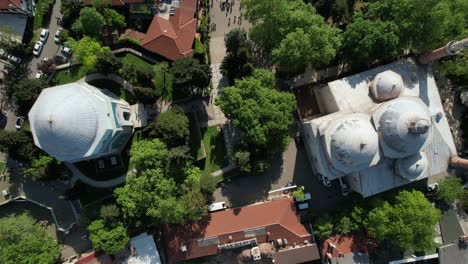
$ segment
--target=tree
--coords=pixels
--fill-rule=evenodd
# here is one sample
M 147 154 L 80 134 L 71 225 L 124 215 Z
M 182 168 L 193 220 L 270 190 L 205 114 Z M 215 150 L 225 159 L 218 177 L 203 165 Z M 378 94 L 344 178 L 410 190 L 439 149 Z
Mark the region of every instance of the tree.
M 129 241 L 129 237 L 125 228 L 122 223 L 118 222 L 114 223 L 107 223 L 103 220 L 94 220 L 88 227 L 90 234 L 90 240 L 92 241 L 94 248 L 102 250 L 108 254 L 113 255 L 125 249 Z
M 41 61 L 37 63 L 37 69 L 43 72 L 44 73 L 49 74 L 55 71 L 56 70 L 56 66 L 54 60 L 50 60 L 50 59 L 48 60 L 41 60 Z
M 348 25 L 343 35 L 344 41 L 342 51 L 347 61 L 357 66 L 368 66 L 377 61 L 384 61 L 393 59 L 398 54 L 399 44 L 399 39 L 397 26 L 393 21 L 383 22 L 379 20 L 371 20 L 365 19 L 361 13 L 357 13 L 354 18 L 353 22 Z
M 120 68 L 122 67 L 122 63 L 120 61 L 113 53 L 109 52 L 104 52 L 98 54 L 95 67 L 97 72 L 105 74 L 116 73 L 117 73 Z
M 333 226 L 331 217 L 327 214 L 322 214 L 324 215 L 319 216 L 314 226 L 314 233 L 317 237 L 321 239 L 325 239 L 329 237 L 332 234 L 333 230 Z
M 76 42 L 71 40 L 67 41 L 67 46 L 71 47 L 74 52 L 77 61 L 81 62 L 88 72 L 94 72 L 96 69 L 96 63 L 98 59 L 99 54 L 108 54 L 110 51 L 109 47 L 105 46 L 101 46 L 101 44 L 95 40 L 94 40 L 87 36 L 86 36 Z
M 239 169 L 242 172 L 246 173 L 250 173 L 252 170 L 251 162 L 250 157 L 250 152 L 246 151 L 238 151 L 234 153 L 233 158 L 234 156 L 234 161 L 236 165 Z
M 169 150 L 169 154 L 168 158 L 169 162 L 168 165 L 169 171 L 169 175 L 175 179 L 176 181 L 180 181 L 180 178 L 185 176 L 184 170 L 193 162 L 193 157 L 190 152 L 190 148 L 186 145 L 182 146 L 180 146 L 174 147 Z
M 60 43 L 64 43 L 69 39 L 70 35 L 70 31 L 67 29 L 63 29 L 61 33 L 60 34 Z
M 108 204 L 110 205 L 105 205 L 100 208 L 99 216 L 104 220 L 107 222 L 111 222 L 118 218 L 120 214 L 120 211 L 118 207 L 114 204 Z
M 167 101 L 171 101 L 172 99 L 173 89 L 174 77 L 167 62 L 162 62 L 153 66 L 154 76 L 152 80 L 153 84 L 156 89 L 156 94 L 162 98 Z
M 85 7 L 81 9 L 79 18 L 75 22 L 72 27 L 73 31 L 81 32 L 86 35 L 96 37 L 100 36 L 104 27 L 106 23 L 104 18 L 95 8 Z
M 450 177 L 451 178 L 446 178 L 439 182 L 439 185 L 437 189 L 436 194 L 437 199 L 441 200 L 449 204 L 453 203 L 454 202 L 462 197 L 464 193 L 464 189 L 460 178 Z
M 67 25 L 68 25 L 78 17 L 82 6 L 82 1 L 80 0 L 62 0 L 60 10 L 63 15 L 63 22 Z
M 276 82 L 275 79 L 275 77 L 270 70 L 259 68 L 255 69 L 253 72 L 252 78 L 259 80 L 263 86 L 268 87 L 274 87 Z
M 132 164 L 137 171 L 142 171 L 148 169 L 165 168 L 168 158 L 168 151 L 166 148 L 165 144 L 158 139 L 151 140 L 142 140 L 133 142 L 131 149 L 131 153 L 130 164 Z
M 401 250 L 411 249 L 418 251 L 430 250 L 435 248 L 435 244 L 434 240 L 435 234 L 434 226 L 438 223 L 441 215 L 440 211 L 432 206 L 427 200 L 421 192 L 412 190 L 411 192 L 403 191 L 398 194 L 393 205 L 386 202 L 370 211 L 367 219 L 365 222 L 365 226 L 370 236 L 379 241 L 387 241 Z
M 302 187 L 297 188 L 295 191 L 292 192 L 293 197 L 297 200 L 302 201 L 306 200 L 305 199 L 305 195 L 304 191 Z
M 338 222 L 335 227 L 338 232 L 342 234 L 348 234 L 355 231 L 359 230 L 360 227 L 359 226 L 356 222 L 353 221 L 353 219 L 346 216 L 342 216 Z
M 246 47 L 246 32 L 242 29 L 237 28 L 232 30 L 225 35 L 224 40 L 227 52 L 231 52 L 235 54 L 241 48 Z
M 233 51 L 227 53 L 223 60 L 221 64 L 221 71 L 223 75 L 227 75 L 231 84 L 236 79 L 240 79 L 247 76 L 251 75 L 254 70 L 254 66 L 251 62 L 251 57 L 250 53 L 248 49 L 244 47 L 237 49 L 236 53 Z
M 105 20 L 105 25 L 112 30 L 116 29 L 120 29 L 126 27 L 125 17 L 113 9 L 108 8 L 104 8 L 103 13 L 102 13 Z
M 111 0 L 93 0 L 91 1 L 92 7 L 96 8 L 100 12 L 106 9 L 111 6 Z
M 205 64 L 200 64 L 198 60 L 189 57 L 176 60 L 172 65 L 172 72 L 174 79 L 174 88 L 181 92 L 183 94 L 187 96 L 195 95 L 199 95 L 206 91 L 206 89 L 210 83 L 211 77 L 211 71 L 209 65 Z
M 200 219 L 207 214 L 207 208 L 206 204 L 207 202 L 206 198 L 202 193 L 200 184 L 201 172 L 198 167 L 190 167 L 185 170 L 186 179 L 182 185 L 181 190 L 182 194 L 180 199 L 185 208 L 185 218 L 189 220 L 196 221 Z
M 455 56 L 450 57 L 442 61 L 441 66 L 443 73 L 447 76 L 452 80 L 461 85 L 468 82 L 468 52 L 464 51 L 459 54 Z M 467 33 L 468 36 L 468 30 Z
M 189 121 L 182 108 L 178 106 L 174 106 L 165 112 L 160 114 L 156 119 L 154 123 L 148 126 L 147 130 L 150 137 L 160 137 L 167 146 L 172 147 L 178 146 L 186 144 L 190 133 L 189 128 Z
M 140 102 L 144 104 L 152 104 L 156 102 L 158 96 L 156 90 L 148 87 L 134 86 L 133 88 L 135 96 L 138 102 Z
M 282 151 L 287 146 L 289 135 L 289 127 L 292 123 L 292 113 L 295 104 L 295 100 L 294 96 L 288 93 L 278 91 L 271 87 L 264 86 L 262 82 L 252 77 L 236 80 L 234 87 L 223 88 L 221 96 L 217 98 L 216 103 L 233 123 L 238 128 L 242 131 L 247 142 L 271 151 L 271 152 Z
M 36 180 L 38 179 L 47 178 L 49 174 L 48 172 L 50 167 L 54 165 L 57 165 L 58 162 L 53 157 L 46 155 L 41 155 L 38 159 L 33 159 L 30 166 L 24 170 L 23 169 L 23 173 L 29 176 L 34 177 L 32 178 Z
M 13 100 L 15 104 L 16 108 L 16 114 L 23 116 L 27 115 L 29 111 L 38 97 L 42 90 L 46 85 L 42 80 L 38 79 L 25 79 L 20 81 L 15 85 L 14 89 Z
M 40 263 L 55 263 L 58 259 L 60 255 L 60 249 L 58 244 L 47 232 L 45 228 L 37 224 L 35 220 L 28 214 L 24 212 L 24 214 L 15 216 L 13 215 L 6 217 L 0 218 L 0 263 L 15 263 L 19 264 Z
M 13 159 L 29 163 L 30 162 L 41 155 L 40 149 L 35 146 L 31 133 L 24 131 L 10 131 L 0 130 L 0 150 L 8 152 L 9 156 Z

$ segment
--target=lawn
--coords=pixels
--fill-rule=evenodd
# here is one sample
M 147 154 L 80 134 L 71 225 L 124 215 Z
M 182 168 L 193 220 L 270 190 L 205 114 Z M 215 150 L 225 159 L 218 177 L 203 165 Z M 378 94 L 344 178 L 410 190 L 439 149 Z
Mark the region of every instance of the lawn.
M 73 67 L 63 70 L 57 71 L 52 81 L 55 85 L 60 85 L 69 83 L 74 82 L 86 76 L 86 71 L 84 67 L 79 66 L 77 67 Z
M 228 165 L 228 161 L 227 156 L 223 134 L 219 131 L 217 126 L 210 127 L 201 129 L 203 145 L 204 145 L 206 153 L 206 158 L 200 161 L 200 166 L 203 175 L 209 174 L 222 168 Z
M 126 101 L 131 105 L 137 103 L 137 101 L 134 95 L 130 92 L 123 88 L 123 86 L 111 80 L 107 79 L 98 79 L 90 82 L 89 83 L 89 84 L 101 89 L 106 89 L 110 91 L 114 94 L 118 96 L 122 99 Z
M 197 162 L 203 159 L 203 147 L 201 144 L 202 137 L 198 126 L 197 125 L 197 121 L 194 113 L 188 113 L 187 116 L 189 120 L 190 139 L 189 144 L 190 142 L 190 151 L 192 156 Z
M 118 58 L 121 60 L 122 64 L 129 64 L 131 65 L 137 69 L 143 71 L 152 71 L 153 65 L 153 64 L 137 56 L 130 53 L 125 53 L 125 55 L 118 55 Z

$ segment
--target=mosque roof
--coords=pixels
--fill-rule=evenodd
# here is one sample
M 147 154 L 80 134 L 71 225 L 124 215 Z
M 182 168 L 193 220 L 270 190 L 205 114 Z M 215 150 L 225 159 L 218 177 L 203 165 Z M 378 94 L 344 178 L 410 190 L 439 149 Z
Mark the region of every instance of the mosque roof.
M 401 94 L 404 89 L 404 84 L 401 76 L 390 69 L 385 71 L 377 74 L 371 83 L 370 87 L 370 91 L 373 97 L 376 101 L 381 102 L 396 98 Z

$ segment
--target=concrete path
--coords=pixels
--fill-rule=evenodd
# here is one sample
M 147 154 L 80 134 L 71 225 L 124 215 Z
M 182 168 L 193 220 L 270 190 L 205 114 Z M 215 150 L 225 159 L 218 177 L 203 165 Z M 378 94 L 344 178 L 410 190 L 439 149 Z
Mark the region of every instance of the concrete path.
M 214 177 L 218 176 L 222 174 L 224 174 L 230 171 L 231 171 L 237 167 L 233 164 L 231 164 L 217 171 L 211 173 L 210 175 Z
M 79 180 L 91 186 L 98 188 L 110 188 L 121 184 L 125 182 L 127 175 L 128 174 L 121 175 L 120 177 L 105 181 L 97 181 L 86 176 L 74 165 L 72 163 L 64 162 L 64 165 L 66 165 L 68 169 L 72 172 L 73 176 L 71 181 L 73 186 L 78 180 Z

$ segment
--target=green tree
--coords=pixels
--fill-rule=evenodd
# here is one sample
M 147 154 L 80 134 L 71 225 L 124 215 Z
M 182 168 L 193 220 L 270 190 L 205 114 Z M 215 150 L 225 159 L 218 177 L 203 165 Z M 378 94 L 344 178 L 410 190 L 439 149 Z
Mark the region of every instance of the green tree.
M 104 18 L 95 8 L 85 7 L 81 9 L 79 18 L 75 22 L 72 27 L 73 30 L 93 37 L 97 37 L 101 35 L 103 29 L 106 23 Z
M 20 264 L 41 263 L 55 263 L 58 259 L 60 255 L 60 249 L 58 244 L 47 232 L 45 228 L 37 224 L 35 220 L 28 214 L 26 213 L 17 216 L 13 215 L 6 217 L 0 218 L 0 262 L 5 264 L 10 263 Z
M 439 182 L 439 185 L 437 189 L 436 194 L 437 199 L 442 200 L 447 203 L 450 204 L 454 202 L 462 197 L 464 193 L 464 189 L 460 178 L 450 177 L 451 178 L 446 178 Z
M 450 57 L 442 61 L 441 68 L 444 74 L 449 78 L 455 82 L 461 85 L 468 83 L 468 52 L 464 51 L 459 54 L 455 56 Z M 466 34 L 468 36 L 468 30 Z
M 162 98 L 167 101 L 171 101 L 172 99 L 173 89 L 174 77 L 167 62 L 162 62 L 153 66 L 154 76 L 152 80 L 153 84 L 156 89 L 156 94 Z
M 168 160 L 169 160 L 168 166 L 169 170 L 169 174 L 177 181 L 182 177 L 184 177 L 185 173 L 185 169 L 193 162 L 193 158 L 190 152 L 190 148 L 187 145 L 174 147 L 169 150 L 169 152 Z
M 270 70 L 261 68 L 254 69 L 252 77 L 255 79 L 259 80 L 262 84 L 263 86 L 268 87 L 274 87 L 276 82 L 275 79 L 275 77 Z
M 331 217 L 327 214 L 323 214 L 316 219 L 316 222 L 314 226 L 314 233 L 317 237 L 321 239 L 325 239 L 329 237 L 332 234 L 333 230 L 333 226 Z
M 71 22 L 76 20 L 79 16 L 82 5 L 82 1 L 80 0 L 61 0 L 61 5 L 60 10 L 63 15 L 63 20 L 64 24 L 69 25 Z
M 262 82 L 252 77 L 236 80 L 234 87 L 223 88 L 221 96 L 217 98 L 216 103 L 233 123 L 238 128 L 242 131 L 247 142 L 271 151 L 282 151 L 287 145 L 289 136 L 288 131 L 289 127 L 292 123 L 292 114 L 295 104 L 295 100 L 294 96 L 288 93 L 278 91 L 271 87 L 264 86 Z
M 23 116 L 27 115 L 29 111 L 32 107 L 34 103 L 43 89 L 46 87 L 45 82 L 39 79 L 25 79 L 16 83 L 14 89 L 13 98 L 16 108 L 16 114 Z
M 74 52 L 75 57 L 77 61 L 81 62 L 88 72 L 94 72 L 96 69 L 96 63 L 98 59 L 99 54 L 107 54 L 110 52 L 110 48 L 106 46 L 102 46 L 99 42 L 87 36 L 86 36 L 78 41 L 74 41 L 70 39 L 67 41 L 66 45 L 72 48 Z
M 107 222 L 112 222 L 119 217 L 120 213 L 120 211 L 118 207 L 114 204 L 110 204 L 108 205 L 104 205 L 100 208 L 99 215 L 101 218 Z
M 435 233 L 434 227 L 438 222 L 441 215 L 440 211 L 432 206 L 420 191 L 401 191 L 398 195 L 394 204 L 392 205 L 386 202 L 370 211 L 365 222 L 365 226 L 370 236 L 379 241 L 387 241 L 401 250 L 412 249 L 416 251 L 421 251 L 434 249 L 436 245 L 434 241 Z
M 101 12 L 111 6 L 111 0 L 92 0 L 91 3 L 92 7 L 93 7 Z
M 303 201 L 305 200 L 305 194 L 303 188 L 300 187 L 298 188 L 294 191 L 292 193 L 293 196 L 296 200 Z
M 233 156 L 236 166 L 238 167 L 240 171 L 246 173 L 250 173 L 252 170 L 251 162 L 250 157 L 250 152 L 246 151 L 236 151 Z
M 359 225 L 350 218 L 346 216 L 342 216 L 338 222 L 335 227 L 338 232 L 342 234 L 348 234 L 355 231 L 359 230 Z
M 248 49 L 243 46 L 236 51 L 228 52 L 224 58 L 221 64 L 221 70 L 222 74 L 227 75 L 231 84 L 236 79 L 240 79 L 247 76 L 251 75 L 254 70 L 254 66 L 251 62 L 251 57 L 250 53 Z
M 237 28 L 230 31 L 225 35 L 224 40 L 227 52 L 231 52 L 235 54 L 236 54 L 239 49 L 245 47 L 246 47 L 246 32 L 242 29 Z
M 100 249 L 109 254 L 113 255 L 125 249 L 129 241 L 129 237 L 125 228 L 122 223 L 118 222 L 114 223 L 107 223 L 103 220 L 94 220 L 88 227 L 90 234 L 90 239 L 92 242 L 95 249 Z
M 31 162 L 35 159 L 39 157 L 41 153 L 40 149 L 35 146 L 32 135 L 28 132 L 23 130 L 21 131 L 10 131 L 0 130 L 0 150 L 8 152 L 9 156 L 14 159 L 25 162 Z
M 156 137 L 161 138 L 163 142 L 170 147 L 180 146 L 186 144 L 190 133 L 189 128 L 189 121 L 182 108 L 178 106 L 174 106 L 165 112 L 160 114 L 156 119 L 154 123 L 149 126 L 146 130 L 150 137 Z
M 105 20 L 105 25 L 112 30 L 117 29 L 121 29 L 126 27 L 125 17 L 113 9 L 109 8 L 104 8 L 102 14 Z
M 171 70 L 174 78 L 174 88 L 184 95 L 188 96 L 195 95 L 199 95 L 205 92 L 207 88 L 210 83 L 211 77 L 211 71 L 209 65 L 205 64 L 200 64 L 198 60 L 190 57 L 179 59 L 173 62 Z
M 37 159 L 33 159 L 30 165 L 27 169 L 23 170 L 23 173 L 29 176 L 33 177 L 33 179 L 40 179 L 48 177 L 49 173 L 49 170 L 50 166 L 57 165 L 57 160 L 50 156 L 42 155 L 38 158 Z
M 98 54 L 95 67 L 97 72 L 99 73 L 108 74 L 113 73 L 117 73 L 120 68 L 122 67 L 122 63 L 120 61 L 113 53 L 109 52 L 104 52 Z
M 343 35 L 344 41 L 342 49 L 343 54 L 347 61 L 353 65 L 358 66 L 368 66 L 378 61 L 387 61 L 395 58 L 399 51 L 399 38 L 396 24 L 392 21 L 387 22 L 383 22 L 379 20 L 372 21 L 374 20 L 365 19 L 361 13 L 357 13 L 354 18 L 353 22 L 348 25 Z
M 144 140 L 136 141 L 132 143 L 131 151 L 131 155 L 130 162 L 137 171 L 142 171 L 148 169 L 165 168 L 168 158 L 168 151 L 165 144 L 158 139 L 154 139 L 152 140 Z
M 60 42 L 60 43 L 64 43 L 69 39 L 70 35 L 70 31 L 67 29 L 63 29 L 61 33 L 60 34 L 60 38 L 59 36 Z
M 207 202 L 206 198 L 202 193 L 200 184 L 201 172 L 198 167 L 188 167 L 185 171 L 186 178 L 184 182 L 181 187 L 181 195 L 180 199 L 185 208 L 185 218 L 189 220 L 196 221 L 200 219 L 207 214 Z

